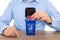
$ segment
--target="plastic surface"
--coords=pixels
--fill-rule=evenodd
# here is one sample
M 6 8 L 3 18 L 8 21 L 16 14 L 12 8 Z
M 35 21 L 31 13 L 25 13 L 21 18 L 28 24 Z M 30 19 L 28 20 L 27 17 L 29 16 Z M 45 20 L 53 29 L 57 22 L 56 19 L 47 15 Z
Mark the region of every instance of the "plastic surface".
M 26 34 L 29 35 L 35 35 L 35 32 L 36 20 L 25 20 L 26 22 Z

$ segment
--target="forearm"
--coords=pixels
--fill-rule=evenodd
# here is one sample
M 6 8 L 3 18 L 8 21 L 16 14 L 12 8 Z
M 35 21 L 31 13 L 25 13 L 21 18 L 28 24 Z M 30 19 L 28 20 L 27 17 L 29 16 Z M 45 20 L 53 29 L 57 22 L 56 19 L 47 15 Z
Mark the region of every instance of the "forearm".
M 52 16 L 51 18 L 52 20 L 51 24 L 46 23 L 51 27 L 53 28 L 57 31 L 60 31 L 60 17 L 58 18 L 56 18 Z
M 5 24 L 6 23 L 0 22 L 0 34 L 3 34 L 3 30 L 9 26 Z

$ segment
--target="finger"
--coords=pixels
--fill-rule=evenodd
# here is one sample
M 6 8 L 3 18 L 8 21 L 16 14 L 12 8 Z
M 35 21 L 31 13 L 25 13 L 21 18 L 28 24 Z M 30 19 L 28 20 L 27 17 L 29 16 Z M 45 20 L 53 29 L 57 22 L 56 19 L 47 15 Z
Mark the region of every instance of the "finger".
M 16 36 L 12 29 L 8 30 L 10 31 L 10 36 Z
M 35 19 L 39 20 L 40 17 L 42 17 L 38 14 L 37 14 L 32 18 Z
M 33 17 L 37 14 L 35 12 L 31 17 Z
M 36 17 L 37 20 L 41 19 L 41 16 L 37 15 L 37 19 Z
M 4 35 L 5 36 L 10 36 L 10 32 L 7 30 L 5 30 Z
M 11 36 L 16 37 L 15 33 L 12 33 Z
M 36 14 L 33 18 L 33 20 L 37 19 L 37 15 Z
M 12 29 L 16 36 L 19 37 L 19 34 L 15 28 L 13 27 Z
M 43 17 L 40 18 L 41 21 L 45 21 L 45 18 Z
M 8 32 L 6 32 L 5 31 L 4 36 L 9 36 Z
M 41 19 L 39 18 L 41 17 L 37 17 L 37 20 Z
M 12 27 L 8 27 L 10 28 L 5 29 L 3 35 L 6 36 L 16 36 L 13 30 L 12 31 Z

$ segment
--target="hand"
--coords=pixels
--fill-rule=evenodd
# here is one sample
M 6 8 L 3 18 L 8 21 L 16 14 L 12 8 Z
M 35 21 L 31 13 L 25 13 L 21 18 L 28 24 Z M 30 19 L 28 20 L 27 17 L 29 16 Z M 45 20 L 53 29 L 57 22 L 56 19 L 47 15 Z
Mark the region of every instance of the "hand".
M 19 35 L 16 29 L 12 26 L 7 28 L 6 28 L 3 33 L 3 35 L 7 36 L 8 38 L 8 36 L 19 37 Z
M 38 11 L 40 12 L 36 12 L 32 15 L 33 19 L 35 19 L 47 22 L 47 23 L 51 23 L 52 21 L 50 17 L 43 11 Z

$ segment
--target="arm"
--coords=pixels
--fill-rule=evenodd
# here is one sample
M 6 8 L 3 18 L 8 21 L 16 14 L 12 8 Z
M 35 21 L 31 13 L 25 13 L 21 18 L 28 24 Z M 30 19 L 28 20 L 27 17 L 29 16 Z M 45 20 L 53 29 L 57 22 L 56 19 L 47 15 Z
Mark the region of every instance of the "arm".
M 10 36 L 19 37 L 19 33 L 18 32 L 15 28 L 14 26 L 9 26 L 9 24 L 12 19 L 13 17 L 14 19 L 13 15 L 14 17 L 13 12 L 13 8 L 16 0 L 15 0 L 11 2 L 10 3 L 6 9 L 4 13 L 0 18 L 0 34 L 3 34 L 5 36 Z
M 4 13 L 0 18 L 0 34 L 2 34 L 3 30 L 8 27 L 10 22 L 13 17 L 11 16 L 13 16 L 12 12 L 13 14 L 12 10 L 11 6 L 12 7 L 10 2 Z
M 48 1 L 46 2 L 48 6 L 46 6 L 47 8 L 46 13 L 48 13 L 48 14 L 51 18 L 52 19 L 52 23 L 47 25 L 49 25 L 49 26 L 53 28 L 57 31 L 60 31 L 60 13 L 57 13 L 59 12 L 55 9 L 57 8 L 53 8 L 55 7 Z

